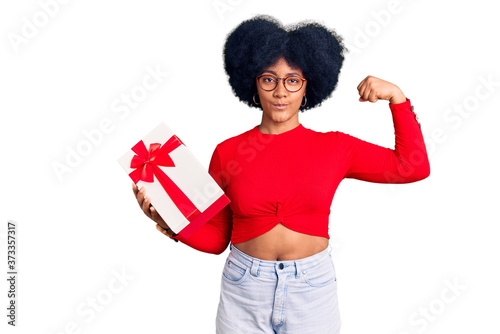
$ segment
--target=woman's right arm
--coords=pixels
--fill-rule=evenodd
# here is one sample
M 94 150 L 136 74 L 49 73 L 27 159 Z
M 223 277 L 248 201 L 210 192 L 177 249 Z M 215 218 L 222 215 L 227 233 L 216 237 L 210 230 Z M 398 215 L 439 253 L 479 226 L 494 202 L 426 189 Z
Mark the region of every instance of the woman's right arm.
M 228 204 L 210 220 L 194 233 L 187 239 L 178 235 L 174 236 L 173 232 L 151 204 L 150 199 L 145 193 L 143 189 L 138 190 L 134 182 L 133 186 L 134 192 L 139 205 L 145 214 L 151 219 L 157 223 L 157 228 L 163 233 L 171 238 L 179 241 L 199 251 L 215 254 L 221 254 L 227 247 L 230 241 L 232 228 L 232 210 Z M 217 148 L 213 152 L 209 167 L 209 173 L 221 188 L 226 192 L 226 186 L 223 182 L 222 177 L 222 166 L 219 154 Z

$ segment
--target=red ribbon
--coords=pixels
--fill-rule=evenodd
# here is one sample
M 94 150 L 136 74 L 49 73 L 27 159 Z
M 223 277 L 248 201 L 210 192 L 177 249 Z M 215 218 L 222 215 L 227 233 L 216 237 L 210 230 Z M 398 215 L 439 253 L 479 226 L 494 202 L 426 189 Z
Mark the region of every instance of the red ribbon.
M 139 141 L 131 150 L 137 154 L 132 158 L 130 167 L 135 169 L 129 175 L 136 184 L 140 180 L 151 183 L 154 182 L 154 176 L 155 176 L 179 210 L 190 222 L 198 216 L 200 212 L 187 196 L 181 190 L 158 166 L 176 167 L 169 153 L 178 147 L 183 144 L 177 136 L 173 135 L 169 139 L 162 147 L 160 143 L 151 143 L 148 151 L 143 141 Z

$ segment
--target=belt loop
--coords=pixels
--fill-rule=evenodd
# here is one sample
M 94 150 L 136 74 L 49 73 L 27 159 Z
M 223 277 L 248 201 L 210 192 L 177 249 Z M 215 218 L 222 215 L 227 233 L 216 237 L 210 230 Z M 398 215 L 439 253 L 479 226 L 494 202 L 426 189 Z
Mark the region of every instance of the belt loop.
M 296 273 L 295 271 L 295 278 L 297 279 L 301 277 L 301 266 L 299 262 L 295 261 L 294 261 Z
M 254 258 L 252 261 L 252 264 L 250 272 L 253 276 L 258 277 L 259 275 L 259 266 L 260 262 L 259 260 Z

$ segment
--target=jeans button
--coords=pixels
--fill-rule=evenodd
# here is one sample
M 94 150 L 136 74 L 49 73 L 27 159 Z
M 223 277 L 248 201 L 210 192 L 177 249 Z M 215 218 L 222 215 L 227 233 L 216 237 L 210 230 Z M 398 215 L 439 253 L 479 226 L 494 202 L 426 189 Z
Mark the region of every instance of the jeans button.
M 279 269 L 283 270 L 282 269 L 284 268 L 284 264 L 282 263 L 279 264 Z

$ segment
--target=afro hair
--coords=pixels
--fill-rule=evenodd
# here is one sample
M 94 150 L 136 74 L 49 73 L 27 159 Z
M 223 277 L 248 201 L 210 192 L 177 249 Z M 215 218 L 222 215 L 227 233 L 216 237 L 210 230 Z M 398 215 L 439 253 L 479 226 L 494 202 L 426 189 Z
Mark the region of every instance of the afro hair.
M 304 107 L 299 107 L 301 111 L 314 108 L 331 95 L 336 86 L 347 48 L 342 44 L 342 38 L 334 31 L 316 22 L 303 21 L 286 27 L 273 17 L 265 15 L 259 15 L 243 22 L 228 34 L 223 52 L 224 60 L 224 67 L 234 94 L 243 102 L 252 107 L 262 108 L 253 102 L 253 97 L 257 90 L 255 78 L 263 72 L 266 68 L 275 64 L 280 58 L 284 58 L 290 67 L 300 69 L 307 80 L 307 87 L 306 91 L 307 103 Z

